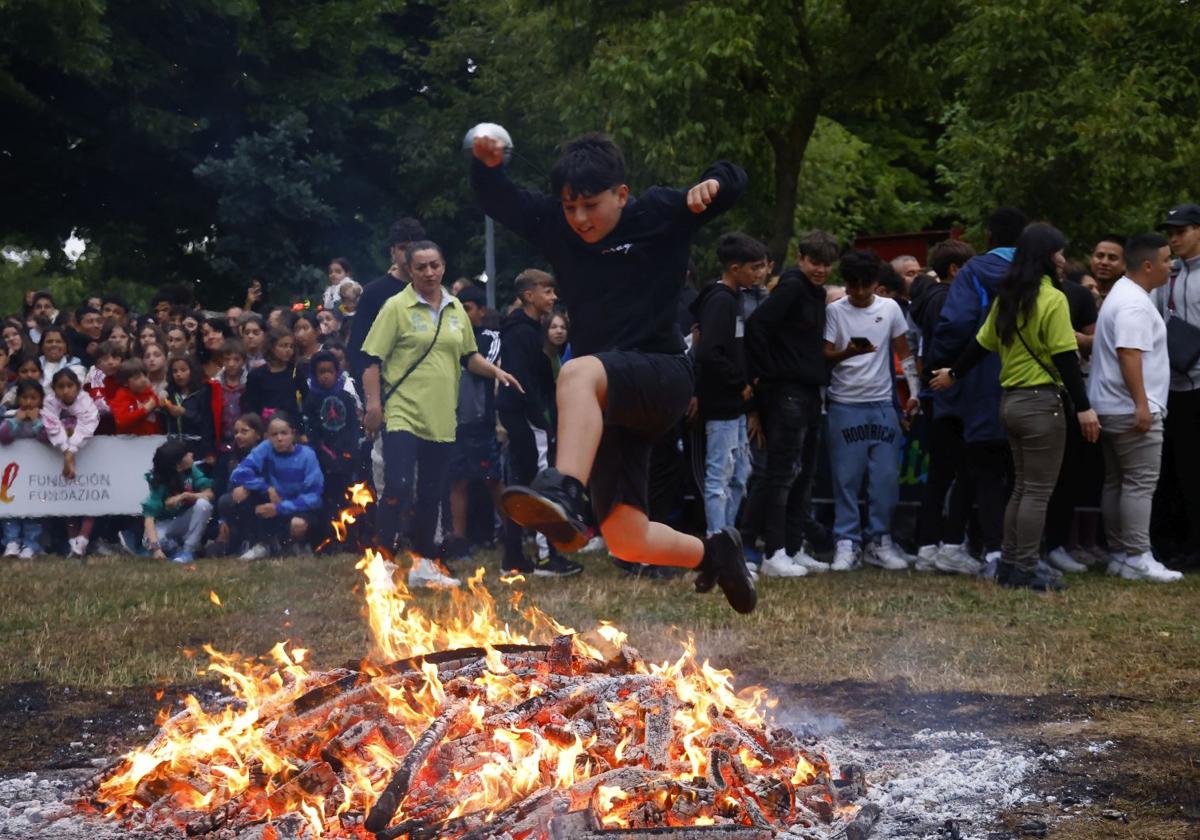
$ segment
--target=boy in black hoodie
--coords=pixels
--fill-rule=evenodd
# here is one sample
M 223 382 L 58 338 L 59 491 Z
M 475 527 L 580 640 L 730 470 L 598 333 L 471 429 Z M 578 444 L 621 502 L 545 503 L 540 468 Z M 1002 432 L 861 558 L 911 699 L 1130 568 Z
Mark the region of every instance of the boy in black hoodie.
M 675 323 L 675 303 L 686 276 L 690 240 L 700 226 L 733 205 L 746 186 L 745 171 L 727 162 L 716 163 L 689 191 L 654 187 L 636 199 L 629 195 L 622 152 L 610 139 L 593 133 L 567 143 L 551 174 L 551 196 L 519 189 L 508 179 L 503 166 L 507 150 L 502 140 L 480 133 L 473 141 L 472 185 L 486 213 L 538 246 L 551 264 L 571 319 L 573 359 L 562 368 L 557 385 L 558 424 L 556 469 L 543 470 L 529 487 L 509 487 L 504 496 L 506 512 L 516 521 L 545 533 L 560 549 L 579 550 L 590 538 L 586 519 L 591 508 L 611 553 L 625 561 L 698 569 L 697 590 L 707 591 L 718 584 L 736 611 L 752 612 L 757 600 L 736 532 L 728 529 L 701 540 L 648 520 L 649 466 L 653 442 L 683 416 L 693 392 L 692 373 Z
M 747 375 L 743 347 L 744 325 L 740 295 L 741 291 L 751 287 L 767 269 L 767 249 L 759 242 L 741 232 L 724 234 L 718 243 L 717 254 L 723 269 L 722 277 L 704 288 L 690 307 L 698 322 L 699 336 L 693 350 L 697 371 L 698 418 L 704 425 L 706 455 L 703 493 L 708 535 L 733 525 L 745 490 L 750 468 L 750 461 L 746 411 L 752 394 Z
M 497 398 L 498 415 L 509 439 L 509 485 L 526 485 L 534 480 L 539 470 L 549 467 L 550 441 L 555 432 L 555 387 L 550 360 L 546 353 L 541 319 L 552 314 L 557 298 L 553 276 L 539 270 L 527 269 L 516 278 L 515 291 L 521 306 L 511 311 L 501 324 L 502 366 L 524 384 L 525 393 L 512 389 L 502 389 Z M 564 577 L 582 572 L 582 566 L 561 556 L 553 547 L 545 545 L 545 537 L 540 539 L 538 560 L 532 563 L 525 558 L 523 550 L 524 527 L 510 518 L 505 523 L 502 571 L 530 573 L 540 576 Z

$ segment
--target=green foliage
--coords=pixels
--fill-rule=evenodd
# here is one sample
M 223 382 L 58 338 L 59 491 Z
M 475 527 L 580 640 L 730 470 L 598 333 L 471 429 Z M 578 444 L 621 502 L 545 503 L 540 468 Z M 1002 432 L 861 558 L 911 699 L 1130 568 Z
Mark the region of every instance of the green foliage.
M 1014 204 L 1063 228 L 1084 249 L 1109 230 L 1132 232 L 1152 226 L 1170 205 L 1200 196 L 1200 86 L 1195 82 L 1200 75 L 1200 16 L 1190 3 L 1131 0 L 1066 4 L 1047 0 L 1022 0 L 1005 4 L 967 4 L 968 17 L 952 37 L 955 100 L 945 115 L 947 130 L 940 148 L 940 176 L 949 187 L 953 207 L 965 220 L 977 220 L 999 203 Z
M 51 261 L 49 253 L 8 244 L 0 247 L 0 313 L 4 316 L 21 314 L 26 293 L 35 290 L 48 290 L 60 308 L 72 308 L 82 303 L 87 295 L 100 292 L 121 294 L 132 305 L 144 309 L 153 291 L 150 286 L 134 281 L 114 277 L 108 269 L 102 256 L 94 246 L 72 264 L 61 267 L 53 267 L 58 261 Z

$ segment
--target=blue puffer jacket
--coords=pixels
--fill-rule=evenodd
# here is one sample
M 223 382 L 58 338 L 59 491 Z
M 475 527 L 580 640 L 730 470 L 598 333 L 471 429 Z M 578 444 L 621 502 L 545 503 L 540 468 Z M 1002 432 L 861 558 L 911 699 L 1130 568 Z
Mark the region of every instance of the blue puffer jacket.
M 307 446 L 297 445 L 288 454 L 278 454 L 268 440 L 256 446 L 238 465 L 230 475 L 230 487 L 242 486 L 252 491 L 266 492 L 269 487 L 274 487 L 282 500 L 276 507 L 281 515 L 290 515 L 318 510 L 321 506 L 324 480 L 315 452 Z
M 1014 248 L 998 248 L 972 258 L 959 271 L 950 285 L 934 334 L 929 356 L 932 370 L 952 365 L 975 337 L 986 317 L 999 285 L 1010 266 Z M 997 354 L 991 353 L 950 389 L 934 394 L 934 417 L 951 416 L 960 418 L 964 425 L 964 439 L 969 443 L 1005 441 L 1007 437 L 1000 421 L 1000 360 Z

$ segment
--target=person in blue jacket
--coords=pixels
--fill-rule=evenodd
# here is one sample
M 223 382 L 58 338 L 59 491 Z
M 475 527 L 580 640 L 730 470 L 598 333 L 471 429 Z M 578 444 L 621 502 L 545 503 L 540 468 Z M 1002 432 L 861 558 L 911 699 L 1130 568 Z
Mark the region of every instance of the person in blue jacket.
M 985 576 L 994 571 L 999 557 L 1002 535 L 1003 515 L 1009 490 L 1010 473 L 1007 437 L 1000 420 L 1000 359 L 993 352 L 947 391 L 935 392 L 933 396 L 934 419 L 946 416 L 959 418 L 963 426 L 965 478 L 973 491 L 978 510 L 986 561 Z M 948 290 L 934 333 L 928 356 L 930 371 L 951 365 L 974 338 L 987 316 L 1001 280 L 1009 270 L 1017 239 L 1027 224 L 1027 217 L 1014 207 L 1000 207 L 987 220 L 988 252 L 970 258 L 956 274 Z M 965 554 L 966 546 L 957 550 Z
M 289 547 L 294 554 L 308 553 L 307 537 L 314 519 L 321 509 L 324 480 L 316 454 L 309 447 L 297 444 L 297 431 L 293 420 L 284 411 L 273 413 L 267 428 L 267 440 L 257 445 L 230 475 L 231 491 L 218 502 L 224 518 L 234 524 L 233 529 L 246 535 L 250 546 L 240 557 L 244 560 L 258 560 Z

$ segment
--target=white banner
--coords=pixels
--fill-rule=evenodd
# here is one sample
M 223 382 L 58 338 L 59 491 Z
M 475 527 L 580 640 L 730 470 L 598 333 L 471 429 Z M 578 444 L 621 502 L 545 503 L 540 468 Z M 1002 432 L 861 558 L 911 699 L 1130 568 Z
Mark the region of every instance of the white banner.
M 163 435 L 150 436 L 98 436 L 91 439 L 76 456 L 76 476 L 72 481 L 62 477 L 63 453 L 39 441 L 21 440 L 0 448 L 0 518 L 23 517 L 129 515 L 140 514 L 142 502 L 149 493 L 144 474 L 150 470 L 154 451 L 167 439 Z

